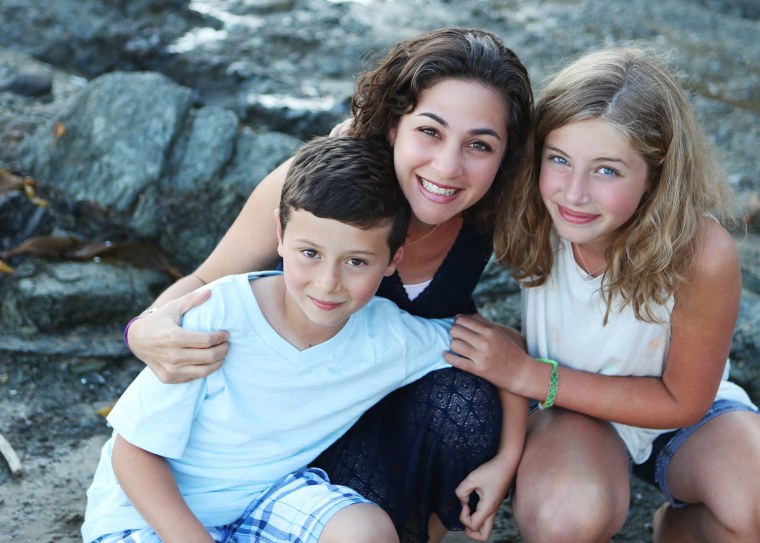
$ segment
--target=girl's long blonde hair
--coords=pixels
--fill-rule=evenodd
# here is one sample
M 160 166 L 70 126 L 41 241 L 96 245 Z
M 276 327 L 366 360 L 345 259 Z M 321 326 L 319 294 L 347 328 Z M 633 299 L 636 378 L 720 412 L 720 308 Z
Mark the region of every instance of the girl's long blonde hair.
M 731 194 L 726 177 L 681 87 L 673 75 L 658 62 L 638 49 L 624 48 L 587 54 L 569 65 L 555 76 L 538 99 L 536 109 L 535 150 L 532 168 L 516 180 L 512 196 L 496 227 L 495 250 L 501 263 L 511 268 L 515 277 L 526 286 L 539 286 L 547 281 L 553 265 L 552 222 L 539 193 L 538 177 L 544 142 L 550 132 L 571 123 L 589 119 L 599 119 L 615 127 L 644 159 L 648 167 L 648 186 L 636 212 L 620 229 L 607 254 L 608 266 L 602 281 L 602 295 L 607 307 L 606 322 L 615 297 L 620 296 L 622 307 L 631 304 L 638 319 L 656 321 L 651 304 L 663 304 L 689 276 L 694 257 L 693 251 L 700 221 L 709 213 L 731 219 Z

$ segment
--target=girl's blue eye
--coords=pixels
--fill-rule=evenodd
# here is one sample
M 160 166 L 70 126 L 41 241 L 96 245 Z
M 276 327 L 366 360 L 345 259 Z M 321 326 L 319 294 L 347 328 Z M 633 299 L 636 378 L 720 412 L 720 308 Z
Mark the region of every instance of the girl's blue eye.
M 567 165 L 568 161 L 563 157 L 559 156 L 553 156 L 549 159 L 553 162 L 560 165 Z
M 617 171 L 611 168 L 604 166 L 599 169 L 600 173 L 606 176 L 610 176 L 617 175 Z

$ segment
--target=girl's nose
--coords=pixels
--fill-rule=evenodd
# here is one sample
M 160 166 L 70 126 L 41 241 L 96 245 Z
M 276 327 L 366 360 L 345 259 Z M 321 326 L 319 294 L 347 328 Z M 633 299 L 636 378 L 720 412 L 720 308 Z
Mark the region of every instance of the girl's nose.
M 565 188 L 565 196 L 568 202 L 568 203 L 581 204 L 586 203 L 590 200 L 589 185 L 590 181 L 588 177 L 585 173 L 577 172 L 572 174 Z

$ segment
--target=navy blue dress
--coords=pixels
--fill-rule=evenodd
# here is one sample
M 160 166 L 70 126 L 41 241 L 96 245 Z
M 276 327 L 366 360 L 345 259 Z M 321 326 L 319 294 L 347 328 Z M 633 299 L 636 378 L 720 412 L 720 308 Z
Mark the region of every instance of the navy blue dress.
M 502 411 L 496 388 L 488 382 L 465 372 L 453 368 L 436 371 L 417 381 L 390 394 L 363 416 L 343 437 L 312 463 L 325 470 L 333 483 L 349 486 L 380 505 L 391 517 L 403 543 L 428 541 L 428 518 L 435 512 L 448 529 L 463 530 L 458 518 L 461 506 L 454 490 L 470 472 L 494 456 L 499 445 Z M 472 313 L 477 310 L 471 296 L 492 251 L 492 234 L 479 234 L 469 223 L 464 223 L 454 244 L 429 286 L 414 300 L 409 299 L 397 274 L 384 278 L 378 293 L 413 314 L 431 318 L 454 316 L 459 313 Z

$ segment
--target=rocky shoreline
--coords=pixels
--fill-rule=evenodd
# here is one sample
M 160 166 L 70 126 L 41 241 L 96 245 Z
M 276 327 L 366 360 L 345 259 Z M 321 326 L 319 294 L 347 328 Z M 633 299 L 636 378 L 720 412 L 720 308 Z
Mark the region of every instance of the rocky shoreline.
M 25 470 L 17 476 L 0 460 L 0 542 L 77 542 L 86 489 L 108 429 L 99 410 L 110 405 L 141 368 L 121 341 L 121 326 L 180 274 L 188 273 L 212 248 L 257 182 L 306 138 L 326 131 L 345 116 L 355 74 L 390 43 L 428 29 L 451 25 L 485 28 L 502 36 L 528 66 L 536 90 L 552 70 L 580 52 L 604 46 L 636 44 L 664 54 L 680 75 L 700 116 L 721 153 L 740 204 L 736 213 L 748 218 L 750 234 L 738 237 L 745 288 L 732 351 L 732 376 L 760 402 L 760 246 L 754 233 L 760 190 L 760 61 L 757 52 L 760 9 L 753 0 L 666 0 L 655 4 L 644 0 L 471 1 L 441 0 L 257 0 L 132 0 L 7 0 L 0 5 L 0 271 L 0 294 L 0 432 L 17 452 Z M 476 293 L 482 311 L 491 318 L 519 326 L 519 298 L 507 271 L 491 266 Z M 629 521 L 614 541 L 649 541 L 650 516 L 662 497 L 634 481 Z M 505 505 L 491 543 L 520 540 Z

